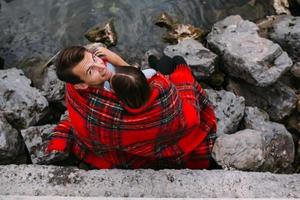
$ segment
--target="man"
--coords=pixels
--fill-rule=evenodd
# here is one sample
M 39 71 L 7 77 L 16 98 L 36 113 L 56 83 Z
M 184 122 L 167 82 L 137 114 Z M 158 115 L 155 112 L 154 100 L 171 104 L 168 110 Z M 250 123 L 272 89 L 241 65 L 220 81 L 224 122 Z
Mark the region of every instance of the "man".
M 103 47 L 96 52 L 106 56 L 99 57 L 82 47 L 71 47 L 63 50 L 60 54 L 57 64 L 57 74 L 60 79 L 67 82 L 66 91 L 66 103 L 69 113 L 69 118 L 61 121 L 55 129 L 49 141 L 48 151 L 70 151 L 80 159 L 96 168 L 126 168 L 130 169 L 141 168 L 152 168 L 156 169 L 165 168 L 209 168 L 211 164 L 211 152 L 215 138 L 216 126 L 216 119 L 212 107 L 207 100 L 205 92 L 195 80 L 188 66 L 182 61 L 175 63 L 176 69 L 168 78 L 158 73 L 148 80 L 151 90 L 149 100 L 142 106 L 138 108 L 131 108 L 121 103 L 113 92 L 103 89 L 104 82 L 110 78 L 111 74 L 107 67 L 108 63 L 118 66 L 129 65 L 119 56 Z

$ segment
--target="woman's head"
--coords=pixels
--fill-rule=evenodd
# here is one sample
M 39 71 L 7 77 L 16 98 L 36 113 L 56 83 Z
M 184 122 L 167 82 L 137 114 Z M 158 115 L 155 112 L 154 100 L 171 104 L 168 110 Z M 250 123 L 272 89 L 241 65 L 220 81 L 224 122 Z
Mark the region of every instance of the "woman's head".
M 113 89 L 116 94 L 117 97 L 131 108 L 138 108 L 145 104 L 149 98 L 150 94 L 150 87 L 144 74 L 138 69 L 134 67 L 130 66 L 123 66 L 119 67 L 116 67 L 116 71 L 114 75 L 112 77 L 110 81 L 112 89 Z

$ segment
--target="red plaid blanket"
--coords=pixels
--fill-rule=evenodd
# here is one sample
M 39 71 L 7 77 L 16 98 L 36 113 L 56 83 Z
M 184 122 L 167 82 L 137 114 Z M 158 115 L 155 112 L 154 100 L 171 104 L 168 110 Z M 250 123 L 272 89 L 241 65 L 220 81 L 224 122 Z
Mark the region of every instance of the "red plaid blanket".
M 77 91 L 71 84 L 67 84 L 66 101 L 69 114 L 69 118 L 60 122 L 54 130 L 49 139 L 48 147 L 47 151 L 71 151 L 79 158 L 97 168 L 152 168 L 156 169 L 163 168 L 208 168 L 216 130 L 216 119 L 212 107 L 208 101 L 205 92 L 195 80 L 189 67 L 181 64 L 176 69 L 170 76 L 166 77 L 158 73 L 149 80 L 152 89 L 152 93 L 148 102 L 140 108 L 136 109 L 129 108 L 117 99 L 113 92 L 100 89 L 90 88 L 84 91 Z

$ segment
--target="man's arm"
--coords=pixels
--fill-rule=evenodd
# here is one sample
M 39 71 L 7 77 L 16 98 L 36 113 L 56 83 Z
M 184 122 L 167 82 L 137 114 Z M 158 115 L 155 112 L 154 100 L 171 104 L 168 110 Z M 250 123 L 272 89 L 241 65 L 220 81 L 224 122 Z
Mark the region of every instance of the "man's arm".
M 129 66 L 129 64 L 123 60 L 120 56 L 113 52 L 103 47 L 98 47 L 95 53 L 98 56 L 104 55 L 110 63 L 116 66 Z

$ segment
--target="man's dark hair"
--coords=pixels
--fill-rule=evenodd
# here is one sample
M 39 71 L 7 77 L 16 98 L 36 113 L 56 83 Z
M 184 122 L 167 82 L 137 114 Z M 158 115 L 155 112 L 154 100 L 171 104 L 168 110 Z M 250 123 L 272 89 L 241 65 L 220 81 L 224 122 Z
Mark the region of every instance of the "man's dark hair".
M 149 98 L 150 96 L 150 87 L 144 74 L 138 69 L 134 67 L 130 66 L 119 66 L 121 67 L 116 67 L 116 71 L 114 75 L 112 76 L 111 81 L 111 86 L 114 91 L 115 92 L 117 97 L 127 105 L 132 108 L 138 108 L 145 104 Z
M 78 83 L 82 83 L 83 81 L 77 76 L 72 73 L 72 71 L 73 67 L 83 60 L 86 51 L 87 51 L 85 47 L 79 46 L 72 46 L 64 49 L 59 53 L 56 63 L 56 73 L 59 79 L 68 83 L 76 84 Z

